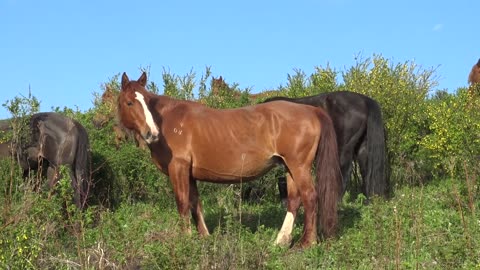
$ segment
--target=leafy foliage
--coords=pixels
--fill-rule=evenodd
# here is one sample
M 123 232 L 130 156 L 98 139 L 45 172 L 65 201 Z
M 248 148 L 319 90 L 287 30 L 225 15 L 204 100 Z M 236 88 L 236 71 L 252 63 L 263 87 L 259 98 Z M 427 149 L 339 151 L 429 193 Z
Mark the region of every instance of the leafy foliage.
M 149 82 L 148 89 L 160 94 L 159 84 L 163 86 L 163 93 L 181 99 L 196 100 L 214 108 L 231 108 L 253 104 L 270 95 L 305 96 L 326 92 L 349 90 L 367 95 L 380 102 L 388 136 L 388 151 L 391 167 L 391 181 L 394 185 L 393 198 L 387 202 L 376 198 L 366 205 L 364 196 L 353 190 L 348 191 L 340 204 L 340 230 L 337 237 L 302 252 L 295 252 L 272 245 L 286 212 L 278 200 L 276 179 L 283 174 L 283 168 L 277 168 L 255 182 L 229 186 L 204 183 L 199 185 L 207 223 L 212 235 L 202 239 L 196 234 L 184 235 L 180 232 L 174 196 L 168 178 L 160 173 L 151 162 L 148 151 L 138 148 L 132 138 L 116 146 L 112 129 L 117 120 L 114 106 L 102 103 L 100 95 L 95 93 L 94 108 L 86 112 L 65 108 L 54 109 L 79 121 L 88 130 L 91 145 L 94 186 L 87 211 L 81 212 L 72 205 L 70 183 L 63 178 L 53 190 L 37 189 L 29 179 L 25 181 L 17 165 L 8 158 L 0 161 L 1 208 L 0 225 L 0 268 L 5 269 L 298 269 L 371 269 L 384 268 L 469 269 L 480 268 L 480 230 L 478 213 L 480 192 L 478 184 L 480 143 L 480 85 L 449 91 L 435 91 L 435 69 L 423 69 L 412 62 L 394 63 L 378 54 L 366 59 L 357 58 L 353 67 L 342 72 L 326 67 L 316 67 L 313 75 L 297 70 L 287 76 L 287 84 L 254 98 L 250 88 L 241 89 L 236 83 L 226 83 L 213 94 L 210 67 L 206 68 L 198 81 L 193 70 L 181 77 L 163 69 L 163 83 Z M 39 101 L 30 95 L 8 103 L 15 121 L 25 121 L 28 115 L 38 111 Z M 102 86 L 118 94 L 120 86 L 118 73 Z M 93 120 L 98 115 L 105 115 L 106 125 L 100 128 L 94 127 Z M 299 239 L 302 233 L 300 224 L 294 228 L 293 239 Z M 23 136 L 24 130 L 16 132 L 14 136 Z

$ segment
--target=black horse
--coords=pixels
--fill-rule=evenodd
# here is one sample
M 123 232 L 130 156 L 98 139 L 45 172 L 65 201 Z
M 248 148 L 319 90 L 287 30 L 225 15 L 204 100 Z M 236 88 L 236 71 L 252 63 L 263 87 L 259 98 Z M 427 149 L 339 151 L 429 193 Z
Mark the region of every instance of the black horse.
M 387 174 L 386 140 L 383 121 L 379 104 L 373 99 L 361 94 L 345 91 L 323 93 L 318 95 L 300 98 L 274 97 L 265 100 L 264 102 L 268 102 L 276 100 L 281 100 L 320 107 L 326 110 L 332 119 L 337 136 L 337 141 L 343 178 L 343 191 L 344 193 L 350 178 L 352 167 L 352 160 L 358 162 L 363 181 L 362 186 L 362 191 L 368 199 L 373 195 L 377 195 L 387 197 L 389 186 Z
M 59 170 L 61 165 L 67 166 L 72 187 L 74 191 L 74 202 L 78 208 L 82 209 L 85 207 L 87 196 L 89 191 L 90 175 L 90 149 L 88 135 L 84 127 L 78 122 L 59 113 L 46 112 L 32 115 L 29 124 L 31 136 L 25 145 L 18 147 L 13 145 L 14 156 L 18 157 L 19 164 L 25 172 L 45 168 L 46 174 L 50 188 L 54 186 L 60 177 Z M 6 148 L 11 142 L 2 142 L 0 149 L 3 156 L 10 155 L 12 150 Z

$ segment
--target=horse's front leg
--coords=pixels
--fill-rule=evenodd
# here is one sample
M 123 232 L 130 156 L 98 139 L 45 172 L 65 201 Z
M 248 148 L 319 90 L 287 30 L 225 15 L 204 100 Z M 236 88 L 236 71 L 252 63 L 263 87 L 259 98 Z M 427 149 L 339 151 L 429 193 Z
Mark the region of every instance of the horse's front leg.
M 189 164 L 184 163 L 186 162 L 172 160 L 168 167 L 169 177 L 172 184 L 175 196 L 177 207 L 181 220 L 181 226 L 183 231 L 190 234 L 191 232 L 189 212 L 190 208 L 190 203 L 191 177 L 190 173 Z
M 205 236 L 209 235 L 209 232 L 204 220 L 202 206 L 200 201 L 199 196 L 196 180 L 192 178 L 190 180 L 190 194 L 189 192 L 190 200 L 190 207 L 191 213 L 195 223 L 196 223 L 197 229 L 199 233 L 201 236 Z

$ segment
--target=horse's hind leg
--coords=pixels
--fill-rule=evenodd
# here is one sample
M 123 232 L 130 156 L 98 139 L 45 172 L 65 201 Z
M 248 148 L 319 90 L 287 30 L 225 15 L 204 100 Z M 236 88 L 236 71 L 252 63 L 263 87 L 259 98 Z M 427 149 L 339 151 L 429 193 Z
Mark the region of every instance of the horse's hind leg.
M 50 189 L 54 189 L 53 188 L 58 181 L 59 179 L 58 170 L 54 167 L 50 165 L 49 165 L 47 169 L 47 172 L 48 186 Z
M 293 229 L 294 223 L 297 213 L 299 207 L 301 202 L 299 194 L 296 185 L 288 171 L 286 175 L 287 187 L 287 213 L 282 226 L 278 234 L 276 239 L 275 244 L 285 246 L 290 245 L 292 238 L 291 234 Z
M 69 174 L 71 182 L 71 186 L 74 192 L 73 196 L 73 200 L 78 209 L 83 209 L 84 201 L 84 193 L 83 195 L 84 190 L 81 187 L 81 183 L 79 183 L 77 178 L 74 172 L 74 170 L 73 168 L 69 170 Z
M 292 176 L 296 184 L 304 209 L 304 228 L 302 237 L 300 240 L 300 247 L 307 247 L 317 242 L 317 213 L 318 203 L 317 192 L 315 188 L 311 173 L 311 168 L 309 163 L 309 166 L 298 167 L 298 169 L 292 170 Z
M 195 223 L 196 223 L 197 229 L 200 235 L 204 236 L 209 235 L 209 232 L 204 220 L 202 207 L 201 203 L 199 199 L 199 195 L 196 180 L 192 178 L 190 180 L 190 190 L 189 194 L 190 206 L 190 210 Z
M 317 194 L 312 179 L 310 168 L 307 166 L 299 166 L 288 171 L 287 176 L 287 188 L 288 192 L 287 213 L 281 229 L 277 237 L 276 244 L 286 244 L 290 242 L 294 223 L 300 203 L 303 203 L 304 209 L 304 229 L 302 238 L 300 241 L 300 246 L 303 247 L 309 246 L 317 241 L 317 236 Z
M 353 151 L 354 149 L 353 145 L 349 144 L 351 145 L 345 144 L 339 151 L 340 164 L 342 175 L 342 196 L 346 191 L 346 189 L 351 176 L 352 164 L 354 153 Z
M 313 244 L 317 241 L 317 211 L 318 205 L 317 192 L 315 188 L 311 173 L 311 163 L 309 161 L 306 165 L 297 163 L 292 166 L 292 163 L 287 163 L 287 165 L 291 178 L 295 184 L 296 194 L 290 195 L 290 188 L 288 189 L 289 195 L 289 204 L 287 207 L 288 210 L 286 219 L 288 219 L 289 212 L 296 215 L 296 211 L 299 207 L 300 201 L 294 201 L 300 199 L 304 209 L 304 226 L 302 238 L 300 240 L 300 248 L 307 247 Z M 292 204 L 290 205 L 291 200 Z
M 375 193 L 374 191 L 374 187 L 372 187 L 371 178 L 371 173 L 369 170 L 368 157 L 367 144 L 366 140 L 364 141 L 363 141 L 359 148 L 357 156 L 357 160 L 360 168 L 360 172 L 362 177 L 362 191 L 363 193 L 366 197 L 368 203 L 368 199 Z

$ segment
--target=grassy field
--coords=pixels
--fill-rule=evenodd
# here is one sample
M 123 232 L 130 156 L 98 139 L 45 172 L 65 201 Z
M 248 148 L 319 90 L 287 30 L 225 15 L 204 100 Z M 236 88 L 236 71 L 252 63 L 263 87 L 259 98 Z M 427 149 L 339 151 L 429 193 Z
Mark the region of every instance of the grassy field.
M 352 198 L 347 192 L 340 206 L 341 227 L 336 238 L 322 241 L 310 249 L 302 250 L 277 247 L 273 243 L 286 211 L 277 198 L 266 198 L 254 203 L 241 201 L 239 186 L 216 186 L 218 191 L 213 194 L 205 194 L 211 184 L 201 186 L 207 224 L 212 236 L 201 238 L 194 232 L 191 236 L 180 233 L 172 191 L 164 190 L 160 200 L 143 200 L 121 203 L 115 210 L 94 205 L 82 214 L 70 202 L 69 198 L 71 194 L 68 181 L 62 181 L 54 195 L 48 192 L 33 192 L 29 184 L 19 185 L 10 198 L 2 198 L 3 211 L 0 234 L 0 268 L 5 269 L 480 269 L 480 218 L 475 210 L 480 207 L 478 184 L 459 179 L 446 179 L 419 186 L 397 188 L 392 199 L 387 201 L 376 199 L 367 205 L 361 195 Z M 300 216 L 294 230 L 294 240 L 299 240 L 302 226 Z
M 95 108 L 86 112 L 76 112 L 68 108 L 55 110 L 79 121 L 88 131 L 92 153 L 93 185 L 88 209 L 80 213 L 72 203 L 72 191 L 68 180 L 64 179 L 52 190 L 48 190 L 35 174 L 25 180 L 14 161 L 6 159 L 0 161 L 0 269 L 443 269 L 480 269 L 480 189 L 479 185 L 480 121 L 480 84 L 450 92 L 443 90 L 433 92 L 436 82 L 434 69 L 421 69 L 414 62 L 395 63 L 375 54 L 342 72 L 319 67 L 310 76 L 299 70 L 288 76 L 288 84 L 278 88 L 282 96 L 298 97 L 333 91 L 348 90 L 364 94 L 373 98 L 381 105 L 386 132 L 392 194 L 389 200 L 375 198 L 368 203 L 363 195 L 357 193 L 358 183 L 354 181 L 339 206 L 340 226 L 336 237 L 326 240 L 321 238 L 318 244 L 308 249 L 282 248 L 273 244 L 287 211 L 278 199 L 276 178 L 283 172 L 277 169 L 258 180 L 255 186 L 264 195 L 245 201 L 241 195 L 250 185 L 227 185 L 199 184 L 199 190 L 211 236 L 201 238 L 195 231 L 190 235 L 181 234 L 173 193 L 168 179 L 155 168 L 147 151 L 140 151 L 131 139 L 117 148 L 112 130 L 115 120 L 115 109 L 100 102 L 100 95 L 96 96 Z M 198 81 L 193 72 L 183 76 L 163 72 L 164 94 L 183 99 L 192 99 L 195 86 L 201 100 L 213 108 L 234 108 L 257 102 L 248 99 L 249 89 L 238 89 L 236 84 L 229 85 L 217 95 L 208 87 L 210 72 L 208 68 Z M 5 103 L 15 120 L 21 120 L 39 110 L 39 100 L 28 95 Z M 111 117 L 103 128 L 94 127 L 92 121 L 97 113 Z M 294 229 L 294 242 L 301 238 L 302 219 L 301 212 Z M 118 74 L 104 85 L 119 90 Z M 156 83 L 149 82 L 149 91 L 160 93 Z M 338 84 L 337 75 L 342 75 L 343 83 Z

